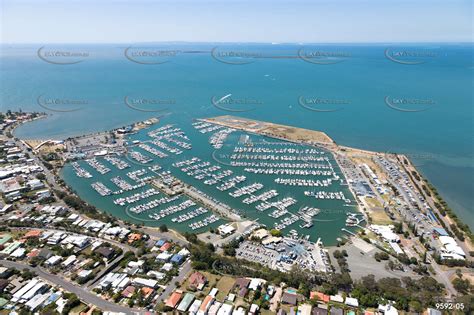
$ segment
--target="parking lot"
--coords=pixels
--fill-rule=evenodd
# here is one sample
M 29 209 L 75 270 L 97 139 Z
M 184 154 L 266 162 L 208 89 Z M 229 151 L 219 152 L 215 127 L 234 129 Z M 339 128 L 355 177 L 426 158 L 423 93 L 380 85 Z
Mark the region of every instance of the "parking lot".
M 241 245 L 237 250 L 236 257 L 239 258 L 248 260 L 260 263 L 269 267 L 273 269 L 280 255 L 277 251 L 266 248 L 260 245 L 254 244 L 248 241 L 244 241 Z

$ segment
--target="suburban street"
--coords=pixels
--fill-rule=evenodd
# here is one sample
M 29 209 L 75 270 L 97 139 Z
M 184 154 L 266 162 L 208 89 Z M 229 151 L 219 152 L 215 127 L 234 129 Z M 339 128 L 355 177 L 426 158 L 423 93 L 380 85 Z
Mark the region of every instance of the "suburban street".
M 107 301 L 97 296 L 85 289 L 79 286 L 65 280 L 59 276 L 51 274 L 46 271 L 40 267 L 32 267 L 27 264 L 5 260 L 0 260 L 0 265 L 10 268 L 15 268 L 19 270 L 28 269 L 36 273 L 40 277 L 49 282 L 53 284 L 61 287 L 65 290 L 76 294 L 79 298 L 87 303 L 94 305 L 105 311 L 119 312 L 123 312 L 129 315 L 131 311 L 135 313 L 139 313 L 142 311 L 131 309 L 128 307 L 119 305 L 112 302 Z
M 457 291 L 455 289 L 450 279 L 448 274 L 443 270 L 441 268 L 436 262 L 434 258 L 429 253 L 429 257 L 431 262 L 432 269 L 433 268 L 436 273 L 437 277 L 437 279 L 441 281 L 446 288 L 448 298 L 450 298 L 454 296 L 456 296 Z
M 170 295 L 176 288 L 176 284 L 174 283 L 178 282 L 181 283 L 188 275 L 192 269 L 190 260 L 187 260 L 182 266 L 180 269 L 178 276 L 174 277 L 169 283 L 165 289 L 158 298 L 157 301 L 159 303 L 166 300 Z
M 95 277 L 86 283 L 83 287 L 93 289 L 93 286 L 105 275 L 113 270 L 120 262 L 124 257 L 124 253 L 120 254 L 122 255 L 117 256 L 114 260 L 110 262 L 105 266 L 102 269 Z

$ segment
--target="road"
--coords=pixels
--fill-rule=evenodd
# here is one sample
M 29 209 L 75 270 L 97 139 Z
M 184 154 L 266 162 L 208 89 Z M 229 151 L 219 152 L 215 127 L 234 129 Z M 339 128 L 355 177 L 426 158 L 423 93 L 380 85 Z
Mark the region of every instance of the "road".
M 432 254 L 428 254 L 431 262 L 430 265 L 434 270 L 436 273 L 438 281 L 439 279 L 443 283 L 447 291 L 447 297 L 450 298 L 454 296 L 456 296 L 457 292 L 452 284 L 450 278 L 449 280 L 449 275 L 446 271 L 442 270 L 440 266 L 436 263 L 435 259 L 430 255 Z
M 117 257 L 112 261 L 105 266 L 104 266 L 100 272 L 98 272 L 96 276 L 85 284 L 83 287 L 93 289 L 93 285 L 99 281 L 105 274 L 107 274 L 113 270 L 120 262 L 124 257 L 124 253 L 123 253 Z
M 16 262 L 4 260 L 0 260 L 0 264 L 8 268 L 15 268 L 21 270 L 26 268 L 36 273 L 40 277 L 49 282 L 53 284 L 61 287 L 65 290 L 72 293 L 76 294 L 78 297 L 80 299 L 86 303 L 94 305 L 101 309 L 105 311 L 120 312 L 128 314 L 132 312 L 137 313 L 142 313 L 142 311 L 130 308 L 116 304 L 112 302 L 107 301 L 95 295 L 79 286 L 67 281 L 60 277 L 56 275 L 50 274 L 40 267 L 33 267 L 27 264 Z
M 183 281 L 188 275 L 192 269 L 190 260 L 187 260 L 183 265 L 180 270 L 178 275 L 171 280 L 165 289 L 158 298 L 156 303 L 159 303 L 165 301 L 176 288 L 177 287 L 175 283 L 177 282 L 182 283 Z
M 31 152 L 33 151 L 28 151 L 27 148 L 29 148 L 26 144 L 26 143 L 21 140 L 17 141 L 16 140 L 16 144 L 22 151 L 24 153 L 31 159 L 33 159 L 35 163 L 43 168 L 43 172 L 46 177 L 47 182 L 49 183 L 51 187 L 55 189 L 59 189 L 60 188 L 55 179 L 55 178 L 54 174 L 50 171 L 36 155 Z
M 438 214 L 438 218 L 444 222 L 447 230 L 451 230 L 449 220 L 445 217 L 442 216 L 439 210 L 435 205 L 435 201 L 436 201 L 434 196 L 427 196 L 422 190 L 421 192 L 425 195 L 428 205 Z M 469 252 L 473 249 L 465 243 L 468 242 L 461 242 L 457 237 L 453 237 L 457 243 L 463 250 L 466 254 L 466 259 L 469 260 Z M 417 179 L 412 176 L 412 180 L 415 184 L 417 186 L 421 188 L 423 185 L 428 186 L 428 185 L 423 178 Z M 418 170 L 412 165 L 411 160 L 409 166 L 410 170 L 408 171 L 406 166 L 401 163 L 403 167 L 408 174 L 411 169 L 418 172 Z

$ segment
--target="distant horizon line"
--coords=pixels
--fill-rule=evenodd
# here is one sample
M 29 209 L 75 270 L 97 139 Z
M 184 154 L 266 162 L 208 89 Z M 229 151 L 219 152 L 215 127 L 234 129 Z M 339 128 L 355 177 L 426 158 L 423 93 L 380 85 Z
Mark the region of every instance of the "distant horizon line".
M 326 44 L 333 45 L 345 45 L 349 44 L 354 45 L 383 45 L 406 44 L 474 44 L 474 41 L 404 41 L 382 42 L 342 42 L 265 42 L 251 41 L 247 42 L 237 41 L 150 41 L 128 42 L 123 42 L 9 42 L 0 42 L 0 45 L 56 45 L 60 44 L 67 45 L 107 45 L 128 44 L 132 45 L 143 44 L 250 44 L 254 45 L 258 44 L 275 45 L 322 45 Z

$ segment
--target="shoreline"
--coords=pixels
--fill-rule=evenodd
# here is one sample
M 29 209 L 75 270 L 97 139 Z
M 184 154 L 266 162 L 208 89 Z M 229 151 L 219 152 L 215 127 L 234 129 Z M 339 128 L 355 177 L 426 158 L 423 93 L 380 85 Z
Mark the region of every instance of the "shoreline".
M 382 156 L 386 153 L 339 145 L 324 132 L 291 126 L 283 125 L 227 115 L 221 116 L 207 118 L 197 118 L 196 120 L 206 121 L 210 123 L 223 125 L 229 127 L 242 130 L 246 132 L 262 135 L 281 140 L 295 143 L 322 147 L 329 151 L 335 157 L 339 150 L 359 153 L 371 156 Z M 289 130 L 296 130 L 302 134 L 296 133 L 296 138 L 292 138 L 268 132 L 268 128 L 281 132 Z M 78 139 L 98 134 L 112 132 L 125 127 L 123 126 L 106 131 L 91 133 L 87 133 L 72 137 L 67 138 L 67 140 Z M 415 167 L 411 160 L 405 154 L 391 153 L 389 154 L 406 159 L 409 163 L 411 168 L 421 175 L 419 170 Z M 27 121 L 21 122 L 15 125 L 12 131 L 23 124 L 40 119 L 45 118 L 49 115 L 45 114 L 37 118 Z M 136 121 L 125 126 L 136 126 L 152 119 Z M 363 207 L 358 203 L 358 198 L 354 198 L 361 213 L 367 218 L 367 213 L 361 209 Z M 457 222 L 448 213 L 443 218 L 450 222 Z M 473 248 L 472 243 L 468 242 L 469 235 L 463 243 L 471 249 Z M 429 186 L 434 187 L 424 176 L 422 181 Z M 348 188 L 351 193 L 355 197 L 354 191 L 349 186 Z M 252 128 L 241 124 L 253 124 Z M 335 159 L 338 166 L 342 170 L 337 159 Z M 228 119 L 235 120 L 230 124 Z M 152 125 L 159 122 L 159 118 Z M 109 212 L 99 209 L 102 212 L 108 213 Z M 303 136 L 303 138 L 298 137 L 298 135 Z M 22 141 L 25 139 L 18 138 Z M 437 199 L 440 203 L 442 200 Z M 221 121 L 225 119 L 228 121 Z
M 48 114 L 44 113 L 37 113 L 40 115 L 36 117 L 35 118 L 24 121 L 21 121 L 17 122 L 12 126 L 11 126 L 9 131 L 13 138 L 17 138 L 21 140 L 22 141 L 26 140 L 21 138 L 15 135 L 15 130 L 23 125 L 27 123 L 29 123 L 42 119 L 46 119 L 48 116 Z M 42 141 L 41 139 L 40 141 Z
M 21 122 L 11 129 L 11 133 L 13 137 L 25 141 L 30 140 L 43 142 L 41 141 L 65 141 L 71 139 L 81 138 L 86 137 L 93 135 L 111 132 L 128 126 L 133 126 L 142 123 L 149 120 L 156 119 L 159 121 L 162 117 L 162 116 L 155 117 L 151 117 L 147 119 L 135 120 L 130 122 L 126 124 L 121 123 L 114 127 L 110 129 L 98 130 L 90 132 L 80 133 L 82 134 L 73 135 L 57 138 L 27 138 L 21 137 L 15 134 L 16 129 L 27 123 L 33 122 L 40 119 L 46 119 L 51 115 L 46 113 L 42 113 L 40 117 L 27 121 Z
M 325 142 L 310 140 L 308 144 L 303 140 L 293 139 L 278 137 L 274 137 L 278 139 L 295 143 L 302 144 L 320 146 L 330 151 L 333 156 L 340 150 L 349 152 L 353 152 L 370 156 L 383 156 L 388 153 L 367 150 L 340 145 L 339 145 L 323 132 L 304 129 L 290 126 L 264 122 L 250 119 L 237 117 L 226 115 L 211 118 L 201 119 L 200 120 L 233 128 L 266 136 L 273 137 L 266 133 L 260 133 L 259 130 L 264 129 L 269 125 L 276 128 L 305 130 L 309 133 L 316 132 L 321 134 L 328 138 L 331 141 Z M 402 157 L 408 161 L 409 165 L 416 173 L 421 174 L 420 172 L 409 158 L 409 157 L 403 154 L 393 153 L 389 154 L 395 156 L 402 166 L 403 164 L 398 157 Z M 432 207 L 438 215 L 437 218 L 440 223 L 445 221 L 443 219 L 456 223 L 457 222 L 453 217 L 448 214 L 440 217 L 439 211 L 436 207 Z M 470 252 L 474 247 L 472 243 L 472 238 L 469 242 L 472 232 L 468 233 L 465 231 L 468 235 L 463 243 L 469 248 Z M 431 187 L 435 187 L 423 176 L 422 181 L 432 194 L 436 195 Z M 441 203 L 445 201 L 439 196 L 433 202 Z M 249 124 L 249 123 L 260 127 L 258 129 L 254 127 L 248 127 L 244 124 Z M 451 230 L 448 225 L 440 224 L 449 230 Z M 421 188 L 417 190 L 424 195 L 424 192 Z M 229 119 L 233 120 L 233 123 L 229 123 Z M 359 211 L 365 215 L 366 215 L 365 211 Z M 350 192 L 354 194 L 351 188 L 349 188 Z M 342 169 L 336 159 L 338 166 Z M 411 176 L 410 172 L 406 173 Z M 456 213 L 453 214 L 457 217 Z

